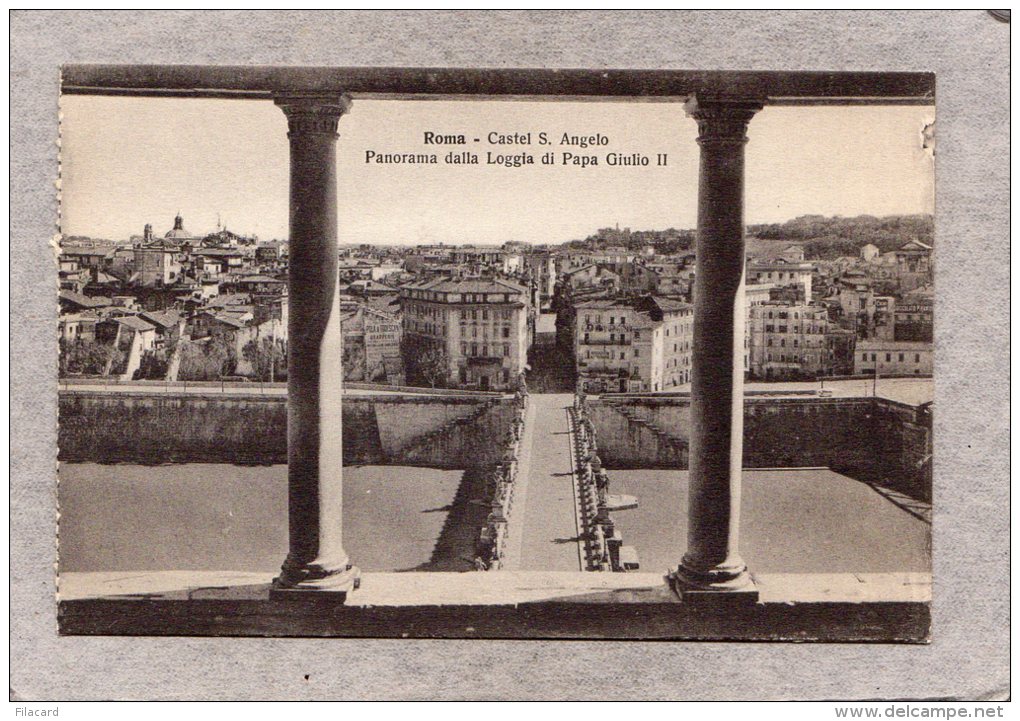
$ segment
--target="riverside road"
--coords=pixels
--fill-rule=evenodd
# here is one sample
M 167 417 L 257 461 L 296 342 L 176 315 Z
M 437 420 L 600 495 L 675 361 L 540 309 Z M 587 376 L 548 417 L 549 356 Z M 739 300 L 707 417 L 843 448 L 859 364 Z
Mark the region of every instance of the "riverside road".
M 931 378 L 858 379 L 821 381 L 803 382 L 745 383 L 745 391 L 749 393 L 767 392 L 781 398 L 783 393 L 794 395 L 823 391 L 835 398 L 876 396 L 914 405 L 930 402 L 934 397 L 934 384 Z M 285 396 L 287 392 L 286 383 L 205 383 L 199 384 L 185 383 L 131 382 L 105 383 L 101 381 L 75 380 L 68 382 L 60 380 L 59 391 L 99 392 L 162 395 L 186 394 L 205 395 L 215 394 L 232 395 L 266 395 Z M 382 385 L 373 387 L 345 388 L 343 393 L 350 395 L 406 394 L 411 391 L 418 394 L 457 395 L 457 391 L 442 390 L 432 391 L 427 388 L 404 389 L 400 388 L 389 389 Z M 689 393 L 689 386 L 679 386 L 675 392 Z M 532 394 L 533 399 L 546 394 Z

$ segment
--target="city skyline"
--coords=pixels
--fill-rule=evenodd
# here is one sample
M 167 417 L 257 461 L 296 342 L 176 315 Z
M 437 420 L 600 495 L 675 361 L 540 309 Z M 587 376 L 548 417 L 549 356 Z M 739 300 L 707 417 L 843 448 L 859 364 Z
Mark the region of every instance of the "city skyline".
M 338 150 L 339 243 L 393 245 L 525 242 L 555 244 L 585 238 L 598 228 L 617 225 L 638 230 L 695 228 L 698 162 L 696 127 L 678 104 L 485 101 L 397 101 L 359 99 L 340 122 Z M 178 211 L 190 232 L 203 236 L 221 226 L 265 240 L 287 238 L 288 156 L 285 118 L 271 103 L 254 101 L 64 97 L 61 102 L 61 232 L 124 242 L 150 222 L 157 237 L 169 230 Z M 802 215 L 877 216 L 933 212 L 933 166 L 930 150 L 922 147 L 921 132 L 935 117 L 931 106 L 845 108 L 767 107 L 752 120 L 747 148 L 746 223 L 779 223 Z M 666 168 L 538 166 L 511 168 L 483 164 L 486 151 L 540 155 L 549 148 L 530 146 L 423 146 L 424 131 L 440 133 L 548 133 L 555 143 L 562 134 L 606 136 L 609 145 L 574 152 L 668 154 Z M 468 149 L 483 156 L 480 166 L 366 164 L 364 151 L 444 154 Z

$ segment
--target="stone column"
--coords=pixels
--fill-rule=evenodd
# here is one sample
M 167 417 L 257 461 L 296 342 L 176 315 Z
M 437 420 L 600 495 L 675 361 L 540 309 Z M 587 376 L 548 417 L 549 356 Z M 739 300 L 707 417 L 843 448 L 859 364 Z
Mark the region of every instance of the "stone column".
M 358 568 L 352 567 L 342 542 L 342 357 L 338 283 L 336 148 L 338 120 L 350 107 L 348 97 L 283 96 L 274 99 L 288 118 L 290 153 L 288 424 L 289 553 L 273 586 L 274 595 L 294 596 L 296 591 L 330 591 L 341 601 L 357 586 Z
M 675 586 L 682 597 L 706 592 L 754 590 L 738 548 L 742 464 L 744 304 L 744 149 L 747 126 L 762 102 L 691 98 L 685 110 L 698 122 L 700 157 L 692 367 L 688 521 L 688 548 L 674 577 Z M 740 594 L 745 598 L 755 598 L 753 594 Z

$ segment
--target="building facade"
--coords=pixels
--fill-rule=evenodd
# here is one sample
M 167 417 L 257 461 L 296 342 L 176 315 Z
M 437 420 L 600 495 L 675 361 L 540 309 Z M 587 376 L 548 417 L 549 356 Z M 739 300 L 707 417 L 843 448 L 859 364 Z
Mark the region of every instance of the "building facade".
M 639 299 L 597 299 L 578 303 L 576 309 L 574 353 L 578 376 L 586 392 L 655 392 L 669 390 L 690 382 L 693 308 L 689 304 L 669 298 L 646 296 Z
M 933 342 L 934 296 L 930 291 L 921 289 L 907 294 L 896 302 L 895 311 L 894 340 L 899 341 L 922 342 L 929 343 Z
M 777 259 L 770 261 L 765 261 L 750 259 L 747 264 L 746 277 L 746 283 L 771 283 L 778 287 L 795 286 L 804 295 L 800 299 L 807 303 L 812 302 L 812 278 L 814 271 L 814 265 L 808 262 L 793 262 L 782 259 Z
M 767 380 L 782 379 L 813 378 L 831 373 L 832 359 L 826 337 L 829 328 L 828 311 L 823 305 L 771 301 L 749 307 L 748 331 L 749 361 L 748 371 L 751 377 Z
M 401 352 L 402 325 L 398 316 L 375 309 L 360 303 L 354 303 L 342 308 L 341 325 L 343 340 L 343 357 L 344 379 L 348 381 L 401 385 L 405 382 Z
M 482 390 L 507 390 L 515 388 L 520 374 L 525 372 L 533 325 L 530 318 L 534 310 L 529 303 L 529 289 L 505 280 L 489 279 L 457 279 L 443 278 L 422 283 L 406 285 L 400 291 L 404 343 L 403 356 L 409 381 L 440 384 L 458 388 Z
M 933 347 L 930 343 L 872 340 L 857 341 L 854 357 L 854 374 L 900 375 L 907 376 L 911 375 L 930 376 L 933 371 Z

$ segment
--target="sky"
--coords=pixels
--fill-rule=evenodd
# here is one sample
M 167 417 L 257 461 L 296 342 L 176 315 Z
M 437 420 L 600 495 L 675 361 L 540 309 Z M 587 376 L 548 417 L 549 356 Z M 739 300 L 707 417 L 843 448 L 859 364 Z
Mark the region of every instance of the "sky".
M 340 243 L 410 244 L 425 243 L 557 243 L 586 237 L 598 228 L 617 225 L 638 230 L 696 227 L 698 164 L 697 127 L 677 102 L 358 100 L 340 121 L 338 148 L 338 228 Z M 64 96 L 61 101 L 61 232 L 124 241 L 150 224 L 162 236 L 180 211 L 186 229 L 197 235 L 215 231 L 218 221 L 230 230 L 266 239 L 287 237 L 289 160 L 285 115 L 269 101 Z M 854 216 L 934 212 L 933 160 L 921 146 L 921 130 L 935 118 L 933 106 L 839 107 L 767 107 L 750 122 L 746 152 L 745 218 L 748 223 L 780 222 L 805 214 Z M 366 153 L 437 153 L 440 164 L 432 166 L 365 163 Z M 521 167 L 485 164 L 487 154 L 531 153 L 537 165 Z M 606 146 L 584 148 L 559 146 L 562 134 L 606 137 Z M 531 132 L 533 146 L 490 145 L 488 135 Z M 647 155 L 648 167 L 606 166 L 606 154 Z M 465 134 L 467 146 L 425 145 L 424 133 Z M 446 165 L 442 159 L 449 151 L 477 153 L 480 165 Z M 562 165 L 562 152 L 597 156 L 599 166 Z M 553 166 L 537 163 L 547 150 L 556 153 Z M 551 146 L 537 146 L 537 133 L 547 132 Z M 655 165 L 659 152 L 668 155 L 665 167 Z

